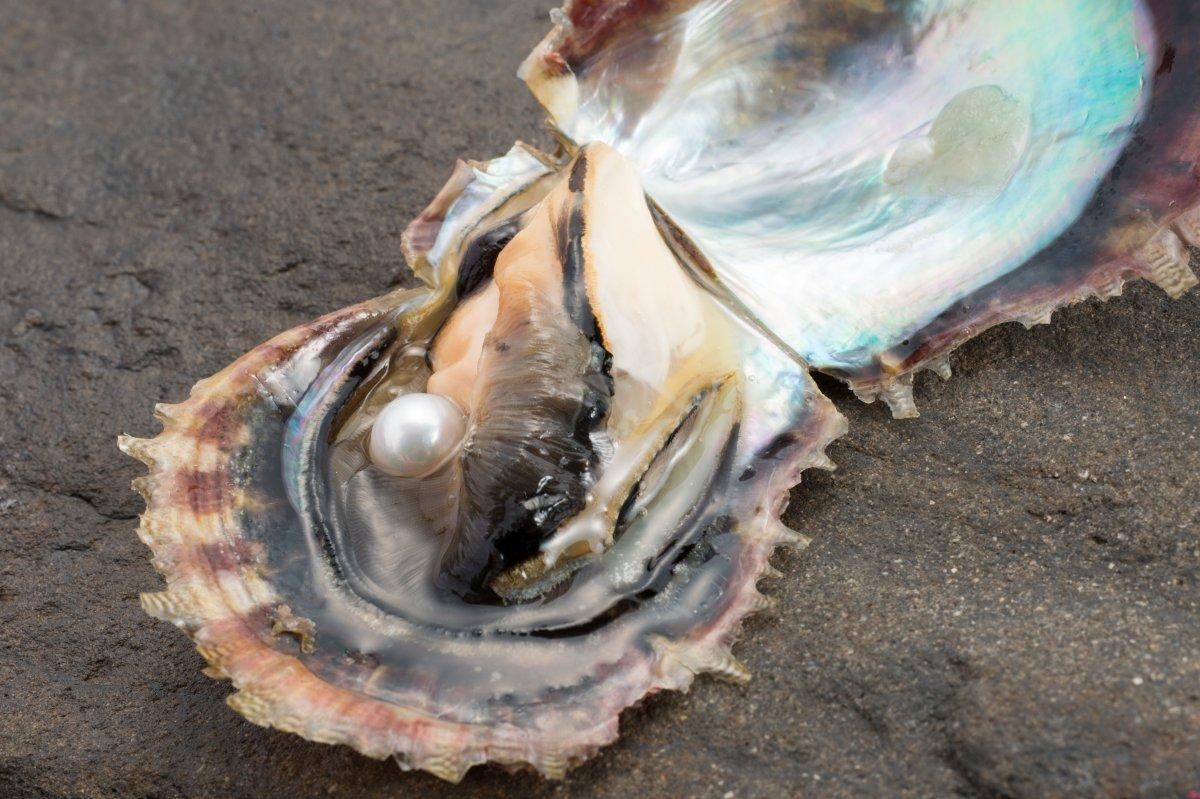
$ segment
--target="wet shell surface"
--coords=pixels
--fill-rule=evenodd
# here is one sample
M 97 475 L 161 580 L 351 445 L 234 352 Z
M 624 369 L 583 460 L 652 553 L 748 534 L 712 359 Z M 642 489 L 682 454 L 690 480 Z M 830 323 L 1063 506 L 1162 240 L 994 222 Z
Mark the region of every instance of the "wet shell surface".
M 555 28 L 521 68 L 565 144 L 557 156 L 521 144 L 491 162 L 464 162 L 404 236 L 405 259 L 421 283 L 331 314 L 275 337 L 194 388 L 187 401 L 155 408 L 164 430 L 154 439 L 121 438 L 120 447 L 150 467 L 134 484 L 148 504 L 139 532 L 167 586 L 141 598 L 146 611 L 191 635 L 212 676 L 232 680 L 231 706 L 252 721 L 456 780 L 486 761 L 558 776 L 616 738 L 619 713 L 657 690 L 685 690 L 699 673 L 747 679 L 731 650 L 743 618 L 772 604 L 758 588 L 775 546 L 807 542 L 779 519 L 804 468 L 833 468 L 823 451 L 846 424 L 808 375 L 809 364 L 842 377 L 864 398 L 884 397 L 897 415 L 914 415 L 909 386 L 918 368 L 948 372 L 947 352 L 982 329 L 1005 320 L 1040 321 L 1065 302 L 1118 293 L 1125 278 L 1147 276 L 1175 295 L 1193 285 L 1183 241 L 1200 242 L 1196 25 L 1182 3 L 1084 0 L 1056 3 L 725 0 L 574 0 L 555 14 Z

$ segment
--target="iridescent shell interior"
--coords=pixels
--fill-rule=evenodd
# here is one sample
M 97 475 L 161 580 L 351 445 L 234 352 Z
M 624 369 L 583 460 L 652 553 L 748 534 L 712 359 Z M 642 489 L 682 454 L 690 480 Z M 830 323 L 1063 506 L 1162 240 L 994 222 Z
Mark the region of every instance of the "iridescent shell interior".
M 1118 292 L 1124 278 L 1147 275 L 1173 293 L 1194 284 L 1180 237 L 1200 241 L 1195 23 L 1180 3 L 1127 0 L 876 2 L 872 0 L 577 0 L 556 13 L 556 27 L 521 69 L 560 132 L 565 152 L 552 156 L 521 144 L 494 161 L 463 163 L 405 236 L 405 258 L 423 284 L 332 313 L 256 347 L 177 405 L 159 405 L 160 436 L 120 444 L 151 468 L 135 485 L 148 502 L 140 531 L 168 585 L 142 599 L 147 612 L 184 628 L 216 675 L 234 681 L 230 704 L 250 720 L 454 779 L 488 760 L 557 776 L 616 738 L 619 713 L 656 690 L 686 688 L 698 673 L 747 678 L 730 650 L 744 617 L 771 604 L 757 588 L 776 544 L 806 540 L 779 520 L 803 468 L 831 466 L 823 451 L 845 423 L 808 376 L 809 364 L 846 378 L 865 399 L 883 395 L 899 416 L 914 413 L 907 389 L 916 368 L 943 368 L 947 351 L 983 328 L 1005 320 L 1041 321 L 1061 303 Z M 434 416 L 403 418 L 414 399 Z
M 569 145 L 603 140 L 635 161 L 654 200 L 691 237 L 731 298 L 812 366 L 845 378 L 868 400 L 882 391 L 900 416 L 915 413 L 906 389 L 912 371 L 927 364 L 945 372 L 944 355 L 962 340 L 1001 320 L 1041 321 L 1061 303 L 1118 290 L 1124 276 L 1148 276 L 1176 295 L 1194 282 L 1173 224 L 1195 242 L 1194 222 L 1184 215 L 1200 201 L 1193 57 L 1198 25 L 1182 3 L 1133 0 L 975 0 L 971 2 L 847 2 L 843 0 L 680 0 L 665 2 L 569 3 L 555 29 L 523 65 L 522 74 Z

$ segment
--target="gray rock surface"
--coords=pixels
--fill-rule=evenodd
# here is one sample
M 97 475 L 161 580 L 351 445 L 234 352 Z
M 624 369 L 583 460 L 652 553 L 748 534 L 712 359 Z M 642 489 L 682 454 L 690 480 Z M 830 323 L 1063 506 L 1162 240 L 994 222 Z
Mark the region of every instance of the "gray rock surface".
M 825 380 L 852 429 L 831 451 L 841 470 L 811 477 L 795 493 L 790 520 L 816 540 L 806 552 L 778 555 L 777 613 L 752 621 L 737 651 L 756 676 L 744 689 L 702 679 L 688 695 L 658 696 L 624 715 L 622 740 L 560 783 L 478 768 L 457 788 L 337 749 L 251 726 L 223 705 L 230 686 L 201 676 L 201 661 L 181 632 L 141 614 L 136 596 L 161 584 L 134 532 L 141 501 L 127 487 L 142 467 L 116 452 L 117 433 L 153 434 L 152 403 L 181 399 L 190 385 L 273 333 L 406 280 L 398 236 L 462 156 L 486 157 L 538 132 L 539 113 L 512 72 L 544 30 L 549 0 L 153 1 L 0 0 L 0 558 L 0 797 L 32 797 L 805 796 L 1183 797 L 1200 788 L 1200 292 L 1173 303 L 1141 284 L 1107 305 L 1088 304 L 1059 314 L 1052 327 L 995 329 L 956 354 L 952 382 L 919 381 L 920 420 L 898 423 Z

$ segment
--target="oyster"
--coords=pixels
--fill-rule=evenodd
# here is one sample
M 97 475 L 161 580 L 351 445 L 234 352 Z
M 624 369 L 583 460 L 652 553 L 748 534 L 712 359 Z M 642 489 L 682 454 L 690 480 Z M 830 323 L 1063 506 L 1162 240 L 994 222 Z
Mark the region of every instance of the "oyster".
M 1124 0 L 879 2 L 873 0 L 573 0 L 521 72 L 550 114 L 567 152 L 559 158 L 519 144 L 501 159 L 458 164 L 446 186 L 404 234 L 405 258 L 423 285 L 367 301 L 279 335 L 196 387 L 185 402 L 155 409 L 164 431 L 154 439 L 121 438 L 121 448 L 151 467 L 135 484 L 148 503 L 139 531 L 168 585 L 142 599 L 146 612 L 184 628 L 209 664 L 208 674 L 233 680 L 232 706 L 252 721 L 458 780 L 472 765 L 492 761 L 558 775 L 616 737 L 619 712 L 654 691 L 686 688 L 698 673 L 746 678 L 730 650 L 744 616 L 771 604 L 757 589 L 775 545 L 806 540 L 779 522 L 788 491 L 806 467 L 832 467 L 823 452 L 845 423 L 808 377 L 809 364 L 844 378 L 867 400 L 882 395 L 898 415 L 914 414 L 908 386 L 916 369 L 948 370 L 945 353 L 977 331 L 1003 320 L 1043 321 L 1061 303 L 1118 292 L 1127 276 L 1146 275 L 1174 294 L 1193 284 L 1181 239 L 1200 240 L 1196 27 L 1183 2 Z M 1153 26 L 1181 36 L 1168 47 Z
M 140 532 L 168 583 L 165 592 L 143 596 L 144 609 L 187 630 L 217 676 L 231 678 L 238 690 L 229 703 L 250 720 L 456 779 L 477 762 L 528 764 L 553 777 L 615 738 L 618 712 L 655 690 L 685 688 L 698 672 L 745 678 L 729 649 L 742 617 L 769 604 L 756 585 L 776 544 L 803 540 L 778 521 L 788 490 L 805 466 L 830 466 L 822 451 L 844 424 L 798 364 L 714 300 L 683 269 L 652 219 L 635 171 L 614 150 L 594 144 L 559 171 L 524 146 L 493 162 L 462 167 L 407 234 L 409 259 L 429 284 L 346 309 L 276 337 L 198 387 L 184 404 L 157 408 L 165 429 L 155 440 L 122 439 L 122 448 L 152 467 L 136 485 L 148 501 Z M 372 463 L 370 440 L 386 409 L 407 398 L 434 394 L 454 404 L 468 421 L 452 458 L 429 473 L 396 476 Z
M 727 295 L 812 366 L 845 379 L 867 401 L 883 395 L 897 416 L 915 416 L 910 380 L 921 367 L 949 375 L 948 352 L 983 329 L 1004 321 L 1043 322 L 1060 305 L 1092 296 L 1111 297 L 1128 277 L 1148 277 L 1175 297 L 1195 283 L 1182 240 L 1198 244 L 1200 116 L 1195 104 L 1200 23 L 1186 3 L 1175 0 L 981 0 L 884 2 L 880 0 L 668 0 L 664 2 L 573 0 L 558 14 L 558 24 L 522 67 L 522 74 L 568 145 L 603 140 L 635 161 L 653 199 L 696 244 Z

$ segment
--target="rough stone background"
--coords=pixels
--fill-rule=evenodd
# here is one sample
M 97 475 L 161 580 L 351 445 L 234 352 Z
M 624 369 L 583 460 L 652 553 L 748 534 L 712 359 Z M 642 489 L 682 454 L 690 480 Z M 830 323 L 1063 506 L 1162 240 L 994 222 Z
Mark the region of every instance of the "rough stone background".
M 1183 797 L 1200 788 L 1200 377 L 1200 292 L 1173 303 L 1145 285 L 1106 305 L 1077 306 L 1030 333 L 1012 326 L 990 332 L 955 355 L 953 381 L 919 383 L 920 421 L 898 422 L 823 382 L 851 422 L 851 433 L 831 449 L 840 471 L 812 477 L 796 492 L 791 519 L 816 540 L 807 553 L 780 555 L 779 612 L 751 623 L 738 652 L 757 676 L 745 689 L 702 679 L 689 695 L 659 696 L 625 715 L 622 740 L 560 783 L 478 768 L 457 788 L 352 753 L 251 726 L 223 705 L 230 687 L 200 675 L 201 660 L 181 633 L 140 613 L 137 594 L 160 586 L 134 530 L 141 502 L 127 487 L 141 467 L 116 452 L 117 433 L 152 434 L 151 404 L 183 397 L 189 385 L 273 333 L 406 280 L 398 246 L 401 228 L 438 189 L 456 157 L 500 154 L 516 137 L 539 137 L 539 113 L 512 72 L 546 27 L 547 0 L 172 1 L 0 0 L 0 641 L 0 797 L 30 797 L 805 796 Z

